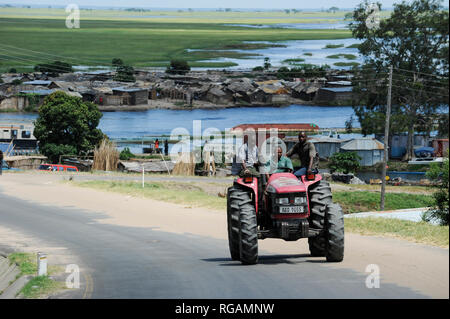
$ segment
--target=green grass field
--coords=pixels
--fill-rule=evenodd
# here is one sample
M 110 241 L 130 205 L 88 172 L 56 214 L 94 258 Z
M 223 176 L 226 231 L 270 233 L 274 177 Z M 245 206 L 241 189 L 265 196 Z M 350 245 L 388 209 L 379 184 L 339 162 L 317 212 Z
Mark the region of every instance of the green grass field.
M 223 57 L 230 57 L 234 58 L 248 56 L 244 53 L 231 51 L 218 51 L 236 49 L 254 49 L 254 45 L 244 44 L 245 41 L 265 41 L 274 43 L 287 40 L 340 39 L 352 37 L 350 31 L 340 30 L 262 29 L 224 25 L 224 23 L 236 24 L 311 23 L 311 19 L 304 18 L 322 14 L 325 18 L 323 22 L 333 22 L 334 18 L 341 17 L 343 13 L 287 14 L 283 12 L 260 13 L 256 12 L 144 12 L 109 11 L 81 11 L 81 29 L 67 29 L 65 25 L 66 14 L 64 10 L 56 9 L 43 9 L 1 8 L 0 13 L 0 72 L 11 67 L 20 68 L 59 59 L 75 65 L 86 65 L 91 66 L 110 65 L 112 58 L 121 58 L 127 63 L 137 67 L 150 66 L 164 66 L 172 59 L 184 59 L 191 62 L 193 66 L 206 66 L 223 67 L 233 65 L 229 63 L 209 63 L 203 61 Z M 208 50 L 188 52 L 187 49 Z M 258 44 L 260 48 L 272 44 Z

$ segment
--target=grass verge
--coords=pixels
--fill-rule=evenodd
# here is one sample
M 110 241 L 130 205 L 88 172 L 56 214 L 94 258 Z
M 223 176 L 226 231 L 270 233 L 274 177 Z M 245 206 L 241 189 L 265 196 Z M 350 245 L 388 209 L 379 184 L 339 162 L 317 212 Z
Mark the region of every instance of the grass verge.
M 46 276 L 38 276 L 29 281 L 22 289 L 19 293 L 25 298 L 39 298 L 55 292 L 64 288 L 65 286 L 64 282 L 55 281 Z M 37 258 L 36 254 L 18 252 L 10 254 L 8 258 L 12 263 L 16 263 L 19 267 L 21 273 L 18 277 L 26 275 L 35 275 L 37 272 Z M 48 273 L 49 275 L 61 272 L 61 267 L 52 265 L 48 265 Z
M 37 276 L 31 280 L 22 288 L 21 293 L 25 298 L 30 299 L 34 299 L 54 293 L 54 292 L 65 288 L 65 283 L 63 282 L 55 281 L 51 279 L 47 276 Z
M 364 235 L 377 235 L 403 239 L 415 242 L 448 248 L 449 246 L 449 226 L 438 226 L 423 222 L 415 222 L 397 219 L 374 217 L 370 217 L 366 218 L 345 218 L 345 231 L 348 232 Z
M 354 192 L 348 191 L 343 191 L 333 193 L 333 201 L 340 204 L 346 214 L 352 213 L 372 211 L 376 211 L 380 209 L 380 193 L 375 192 L 359 191 Z M 418 194 L 394 193 L 386 193 L 385 200 L 385 210 L 391 210 L 415 208 L 427 207 L 432 204 L 432 196 L 428 195 Z
M 219 197 L 217 194 L 211 194 L 202 189 L 202 188 L 191 183 L 173 182 L 148 182 L 144 184 L 144 189 L 141 182 L 93 181 L 87 181 L 83 182 L 70 182 L 78 186 L 92 188 L 106 191 L 110 191 L 133 196 L 138 196 L 178 204 L 215 209 L 226 209 L 226 198 Z M 224 186 L 222 190 L 226 190 Z

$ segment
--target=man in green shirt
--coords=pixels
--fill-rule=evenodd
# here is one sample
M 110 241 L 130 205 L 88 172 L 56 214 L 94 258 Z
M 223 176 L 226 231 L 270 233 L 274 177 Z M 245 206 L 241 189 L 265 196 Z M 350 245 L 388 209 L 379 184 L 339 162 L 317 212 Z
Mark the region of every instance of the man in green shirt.
M 283 152 L 281 147 L 277 147 L 277 158 L 278 160 L 276 161 L 272 159 L 266 163 L 265 167 L 266 169 L 266 173 L 267 175 L 275 173 L 289 172 L 293 173 L 293 166 L 291 161 L 288 157 L 284 156 L 283 157 Z

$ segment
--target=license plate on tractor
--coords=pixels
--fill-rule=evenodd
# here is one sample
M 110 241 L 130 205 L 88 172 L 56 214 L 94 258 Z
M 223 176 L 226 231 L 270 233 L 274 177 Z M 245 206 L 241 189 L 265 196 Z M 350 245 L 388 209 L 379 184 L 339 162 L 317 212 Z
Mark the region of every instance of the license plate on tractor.
M 289 206 L 287 207 L 280 207 L 280 213 L 303 213 L 304 211 L 304 207 L 302 206 Z

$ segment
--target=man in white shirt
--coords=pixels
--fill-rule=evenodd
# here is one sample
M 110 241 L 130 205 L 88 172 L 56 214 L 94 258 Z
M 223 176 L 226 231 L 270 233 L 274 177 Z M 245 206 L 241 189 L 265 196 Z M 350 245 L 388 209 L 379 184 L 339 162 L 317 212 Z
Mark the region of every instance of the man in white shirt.
M 256 145 L 256 137 L 252 134 L 244 135 L 244 143 L 239 149 L 237 156 L 237 163 L 242 165 L 241 171 L 239 172 L 239 176 L 242 177 L 245 175 L 259 176 L 260 174 L 255 166 L 259 166 L 258 153 L 258 149 Z

